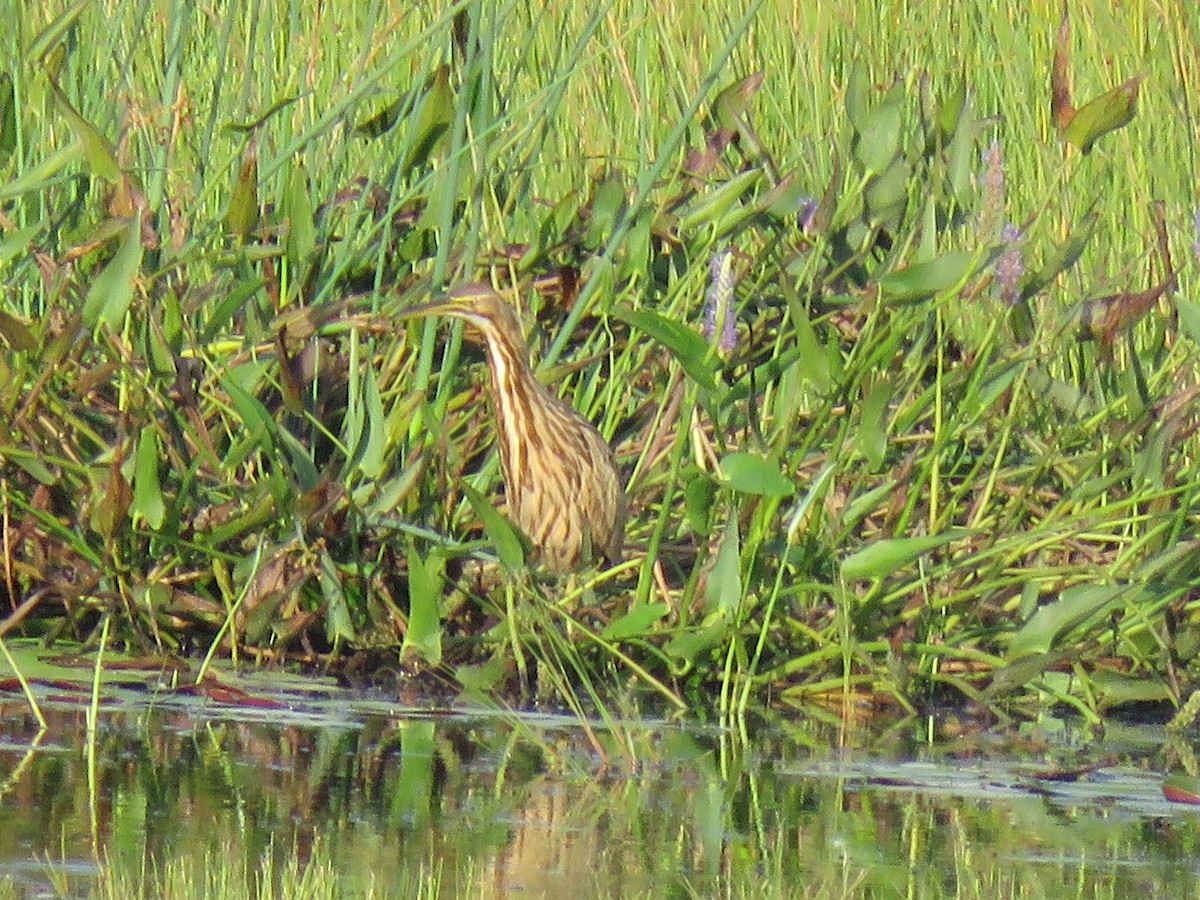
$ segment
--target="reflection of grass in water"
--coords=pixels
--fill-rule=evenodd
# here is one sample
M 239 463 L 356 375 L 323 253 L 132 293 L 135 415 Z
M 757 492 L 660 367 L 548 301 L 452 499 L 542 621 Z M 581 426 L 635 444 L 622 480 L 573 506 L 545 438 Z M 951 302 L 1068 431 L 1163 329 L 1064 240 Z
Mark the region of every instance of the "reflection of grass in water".
M 201 854 L 181 853 L 172 857 L 160 871 L 147 872 L 109 862 L 102 867 L 95 895 L 113 900 L 142 897 L 191 898 L 198 900 L 239 900 L 246 897 L 291 900 L 342 897 L 383 898 L 415 898 L 462 895 L 450 889 L 459 879 L 444 879 L 438 869 L 408 871 L 402 867 L 392 870 L 348 865 L 337 859 L 318 838 L 304 853 L 295 848 L 281 854 L 269 846 L 259 857 L 249 859 L 232 843 L 233 852 L 207 851 Z
M 111 615 L 114 647 L 331 663 L 379 646 L 385 664 L 441 660 L 438 680 L 508 697 L 535 679 L 578 707 L 614 705 L 628 684 L 653 684 L 667 702 L 734 712 L 772 701 L 922 704 L 965 695 L 986 703 L 1057 701 L 1083 710 L 1170 697 L 1188 659 L 1199 454 L 1191 371 L 1200 315 L 1184 301 L 1176 318 L 1113 300 L 1152 285 L 1157 249 L 1148 201 L 1164 196 L 1171 243 L 1190 227 L 1195 130 L 1172 101 L 1196 93 L 1187 16 L 1149 21 L 1136 4 L 1094 10 L 1072 31 L 1069 60 L 1077 104 L 1144 70 L 1140 115 L 1081 155 L 1056 144 L 1045 95 L 1060 7 L 1041 3 L 1016 20 L 990 0 L 918 3 L 900 26 L 886 4 L 762 3 L 745 17 L 678 15 L 643 0 L 542 12 L 537 5 L 422 7 L 398 13 L 364 0 L 312 14 L 307 3 L 205 12 L 180 3 L 151 16 L 132 0 L 31 10 L 27 64 L 0 75 L 0 165 L 3 171 L 0 403 L 4 548 L 0 592 L 35 600 L 21 624 L 33 634 L 87 638 Z M 494 621 L 538 597 L 530 582 L 501 588 L 460 571 L 481 530 L 462 483 L 496 497 L 498 471 L 473 359 L 452 330 L 395 326 L 391 313 L 443 284 L 483 278 L 514 282 L 535 356 L 554 387 L 612 438 L 631 481 L 630 569 L 577 577 L 582 610 L 510 623 L 555 634 L 505 634 Z M 714 348 L 701 335 L 710 259 L 723 252 L 725 325 Z M 516 674 L 507 650 L 525 647 L 532 659 Z M 1007 254 L 994 285 L 984 259 Z
M 548 723 L 497 717 L 404 719 L 386 713 L 320 727 L 237 722 L 210 713 L 205 719 L 131 711 L 104 724 L 98 747 L 105 815 L 99 897 L 288 896 L 503 896 L 657 897 L 921 896 L 1055 896 L 1054 884 L 1074 884 L 1080 896 L 1127 896 L 1136 884 L 1149 896 L 1177 896 L 1190 881 L 1190 833 L 1145 827 L 1145 820 L 1174 814 L 1154 804 L 1158 780 L 1131 761 L 1115 767 L 1091 786 L 1044 781 L 1047 765 L 1062 772 L 1091 757 L 1072 731 L 1065 747 L 1018 731 L 975 741 L 962 737 L 947 749 L 926 746 L 912 720 L 878 733 L 792 717 L 787 738 L 771 730 L 743 739 L 726 731 L 640 723 L 627 738 L 642 771 L 601 770 L 585 738 L 567 716 Z M 18 865 L 24 881 L 9 875 L 9 892 L 34 880 L 52 883 L 64 897 L 92 892 L 83 716 L 52 706 L 52 745 L 79 750 L 36 754 L 20 782 L 0 802 L 0 883 Z M 1151 753 L 1139 731 L 1109 736 L 1135 760 Z M 36 858 L 59 862 L 31 873 L 23 855 L 32 837 Z

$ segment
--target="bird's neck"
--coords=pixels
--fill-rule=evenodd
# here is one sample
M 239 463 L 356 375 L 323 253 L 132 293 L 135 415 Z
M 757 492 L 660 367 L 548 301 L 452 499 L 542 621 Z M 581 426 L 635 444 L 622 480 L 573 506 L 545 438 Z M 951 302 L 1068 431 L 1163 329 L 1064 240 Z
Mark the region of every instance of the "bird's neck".
M 486 337 L 486 350 L 489 360 L 494 390 L 508 392 L 519 389 L 521 385 L 535 380 L 527 351 L 523 346 L 517 346 L 503 335 L 489 334 Z
M 523 440 L 532 435 L 539 435 L 544 426 L 540 419 L 542 406 L 534 395 L 547 393 L 534 375 L 526 347 L 517 345 L 505 335 L 487 334 L 486 343 L 490 364 L 493 410 L 497 424 L 496 437 L 509 496 L 521 497 L 533 475 Z

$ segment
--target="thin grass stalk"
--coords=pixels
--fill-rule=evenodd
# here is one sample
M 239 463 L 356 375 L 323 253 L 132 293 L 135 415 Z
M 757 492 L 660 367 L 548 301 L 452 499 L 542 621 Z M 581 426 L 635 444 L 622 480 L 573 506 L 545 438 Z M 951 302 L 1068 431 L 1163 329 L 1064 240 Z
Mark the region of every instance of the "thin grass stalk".
M 91 697 L 86 712 L 86 755 L 87 761 L 90 834 L 93 853 L 98 859 L 103 845 L 99 823 L 99 795 L 100 788 L 97 764 L 97 749 L 100 697 L 104 659 L 108 641 L 111 617 L 107 613 L 103 617 L 99 644 L 93 671 Z
M 42 732 L 48 728 L 47 722 L 42 712 L 39 704 L 31 686 L 7 647 L 6 643 L 0 637 L 0 651 L 3 655 L 6 662 L 16 678 Z
M 227 609 L 226 615 L 212 641 L 198 670 L 194 684 L 203 684 L 210 667 L 225 635 L 229 633 L 231 659 L 236 662 L 238 642 L 234 621 L 242 605 L 253 586 L 263 560 L 265 541 L 261 535 L 256 544 L 253 560 L 242 587 L 234 601 Z

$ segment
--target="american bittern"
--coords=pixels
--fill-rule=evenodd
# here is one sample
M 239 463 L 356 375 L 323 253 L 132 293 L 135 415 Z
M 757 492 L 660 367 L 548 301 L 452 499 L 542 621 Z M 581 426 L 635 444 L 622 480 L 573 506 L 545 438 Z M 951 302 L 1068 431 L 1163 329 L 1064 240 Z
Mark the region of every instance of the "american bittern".
M 486 285 L 474 284 L 453 289 L 444 299 L 404 310 L 401 318 L 444 315 L 462 319 L 474 328 L 486 350 L 491 376 L 491 397 L 509 515 L 532 542 L 537 557 L 550 571 L 568 572 L 598 554 L 615 563 L 621 556 L 626 510 L 625 497 L 611 449 L 592 423 L 544 387 L 534 376 L 518 316 L 511 305 Z

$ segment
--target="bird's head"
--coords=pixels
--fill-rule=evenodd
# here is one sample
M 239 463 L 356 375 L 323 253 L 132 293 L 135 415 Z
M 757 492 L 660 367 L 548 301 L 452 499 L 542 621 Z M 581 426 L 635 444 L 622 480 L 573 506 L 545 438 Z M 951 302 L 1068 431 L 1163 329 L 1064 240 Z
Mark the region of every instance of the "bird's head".
M 519 319 L 512 305 L 488 285 L 480 283 L 457 286 L 440 299 L 403 309 L 398 316 L 400 320 L 441 316 L 447 316 L 463 320 L 472 325 L 485 337 L 499 333 L 510 340 L 521 340 L 521 328 Z

